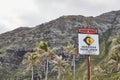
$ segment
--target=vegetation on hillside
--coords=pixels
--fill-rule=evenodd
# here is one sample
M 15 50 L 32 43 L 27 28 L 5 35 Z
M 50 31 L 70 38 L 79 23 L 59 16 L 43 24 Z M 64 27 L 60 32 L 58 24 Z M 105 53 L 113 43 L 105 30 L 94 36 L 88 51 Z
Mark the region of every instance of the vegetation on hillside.
M 26 53 L 23 59 L 23 64 L 20 64 L 18 69 L 15 70 L 13 74 L 13 71 L 11 76 L 10 71 L 5 67 L 4 72 L 3 69 L 1 71 L 6 75 L 2 75 L 5 77 L 0 77 L 0 79 L 7 79 L 11 80 L 15 79 L 20 80 L 20 79 L 25 80 L 35 80 L 32 78 L 35 78 L 37 76 L 42 79 L 45 80 L 57 80 L 55 79 L 62 80 L 76 80 L 87 79 L 87 67 L 86 57 L 77 61 L 77 57 L 79 56 L 77 52 L 77 50 L 74 45 L 70 43 L 64 48 L 63 48 L 65 53 L 64 53 L 60 55 L 56 54 L 57 50 L 57 48 L 50 48 L 47 43 L 48 42 L 42 41 L 36 45 L 36 49 L 34 52 L 30 52 Z M 100 55 L 91 57 L 92 59 L 92 80 L 119 80 L 120 78 L 120 40 L 120 34 L 119 34 L 111 36 L 106 40 L 108 40 L 108 43 L 102 40 L 100 47 L 101 52 Z M 108 47 L 103 44 L 108 44 L 109 42 L 110 47 L 108 49 L 108 56 L 105 55 L 106 49 Z M 73 73 L 73 78 L 72 76 Z M 72 60 L 72 64 L 71 62 Z M 2 66 L 4 66 L 3 64 Z M 102 52 L 103 51 L 105 52 Z M 70 54 L 67 54 L 68 53 Z M 14 75 L 16 76 L 13 76 Z
M 15 79 L 20 80 L 20 79 L 25 80 L 33 80 L 38 77 L 42 79 L 43 80 L 57 80 L 55 79 L 62 80 L 79 80 L 83 79 L 86 80 L 87 78 L 87 67 L 86 57 L 77 61 L 77 57 L 75 58 L 72 56 L 77 56 L 77 50 L 74 46 L 73 44 L 69 43 L 64 49 L 66 56 L 66 57 L 63 55 L 54 54 L 57 52 L 57 48 L 50 48 L 47 43 L 48 42 L 43 41 L 39 41 L 41 42 L 37 44 L 36 49 L 34 52 L 30 52 L 26 53 L 22 62 L 25 63 L 18 66 L 20 67 L 15 71 L 15 75 L 14 77 L 9 75 L 10 76 L 5 75 L 3 75 L 8 77 L 6 79 L 10 79 L 11 80 Z M 116 36 L 111 37 L 107 40 L 111 41 L 110 47 L 109 49 L 109 53 L 107 57 L 102 57 L 104 56 L 103 53 L 96 57 L 97 56 L 93 56 L 91 57 L 92 59 L 92 80 L 119 80 L 120 78 L 120 41 L 120 35 L 118 35 Z M 70 60 L 72 61 L 72 65 L 70 61 L 69 62 L 70 59 L 71 58 L 74 60 Z M 101 44 L 102 47 L 104 42 L 104 40 Z M 3 72 L 9 74 L 7 73 L 10 72 L 6 69 L 8 72 L 7 72 Z M 102 48 L 101 46 L 100 48 L 104 50 L 103 46 Z M 0 79 L 5 79 L 5 78 L 0 77 L 2 78 Z M 72 74 L 74 74 L 73 76 L 72 78 Z M 75 63 L 76 61 L 76 65 Z M 73 72 L 72 70 L 73 68 Z M 70 54 L 67 54 L 68 53 Z

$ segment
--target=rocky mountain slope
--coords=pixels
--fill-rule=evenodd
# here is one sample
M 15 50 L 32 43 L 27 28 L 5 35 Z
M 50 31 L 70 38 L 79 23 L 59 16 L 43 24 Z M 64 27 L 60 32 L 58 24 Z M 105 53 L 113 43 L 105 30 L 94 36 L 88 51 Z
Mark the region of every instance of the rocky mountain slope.
M 0 66 L 2 67 L 7 65 L 7 68 L 11 70 L 18 67 L 25 53 L 29 51 L 33 51 L 35 49 L 36 43 L 42 40 L 47 41 L 50 46 L 53 47 L 59 47 L 66 46 L 68 42 L 74 43 L 77 48 L 78 42 L 78 28 L 83 27 L 88 27 L 97 28 L 99 31 L 100 39 L 100 43 L 103 43 L 104 40 L 106 44 L 104 46 L 110 47 L 109 46 L 110 43 L 109 39 L 110 37 L 120 33 L 120 11 L 110 11 L 112 12 L 105 13 L 100 15 L 96 17 L 87 17 L 79 15 L 77 15 L 63 16 L 59 18 L 46 23 L 41 24 L 31 28 L 25 27 L 21 27 L 16 29 L 12 31 L 7 32 L 2 34 L 0 34 Z M 102 54 L 107 53 L 109 52 L 107 48 L 104 51 L 104 52 L 101 51 Z M 0 77 L 2 74 L 3 73 L 0 73 Z M 12 67 L 9 67 L 10 66 Z

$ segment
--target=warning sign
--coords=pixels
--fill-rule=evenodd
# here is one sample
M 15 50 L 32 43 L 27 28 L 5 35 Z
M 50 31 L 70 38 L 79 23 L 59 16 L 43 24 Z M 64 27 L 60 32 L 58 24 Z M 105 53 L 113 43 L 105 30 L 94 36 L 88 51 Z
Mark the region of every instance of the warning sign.
M 94 41 L 94 39 L 92 37 L 88 36 L 84 39 L 84 41 L 86 44 L 91 45 Z
M 99 45 L 98 34 L 98 30 L 93 28 L 81 28 L 77 31 L 80 32 L 78 34 L 79 48 L 79 53 L 83 55 L 98 55 L 99 53 Z

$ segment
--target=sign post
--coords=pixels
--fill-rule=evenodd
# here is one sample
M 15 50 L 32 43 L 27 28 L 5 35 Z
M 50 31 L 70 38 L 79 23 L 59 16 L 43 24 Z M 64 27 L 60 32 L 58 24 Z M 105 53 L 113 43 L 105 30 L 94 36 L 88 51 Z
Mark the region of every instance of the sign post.
M 99 45 L 98 34 L 98 30 L 94 28 L 79 28 L 78 30 L 78 34 L 79 48 L 79 53 L 82 55 L 87 55 L 88 67 L 88 80 L 91 80 L 91 68 L 90 55 L 99 55 Z
M 91 66 L 90 55 L 87 56 L 88 60 L 88 80 L 91 80 Z

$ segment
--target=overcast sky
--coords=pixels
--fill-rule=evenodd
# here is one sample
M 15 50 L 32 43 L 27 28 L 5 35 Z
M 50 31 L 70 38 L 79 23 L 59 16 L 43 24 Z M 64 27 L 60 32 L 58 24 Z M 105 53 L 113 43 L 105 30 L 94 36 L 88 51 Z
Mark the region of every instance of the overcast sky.
M 39 24 L 52 20 L 64 15 L 75 15 L 92 16 L 96 16 L 101 14 L 107 12 L 114 10 L 120 10 L 120 0 L 0 0 L 0 33 L 1 33 L 12 30 L 18 27 L 32 27 Z

